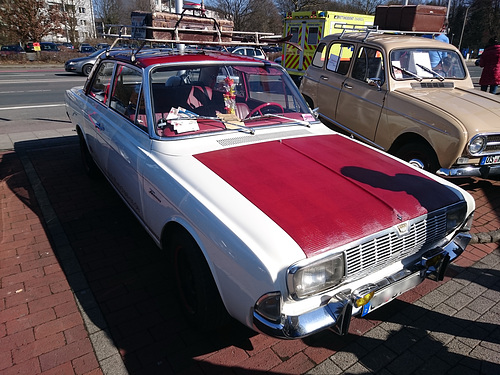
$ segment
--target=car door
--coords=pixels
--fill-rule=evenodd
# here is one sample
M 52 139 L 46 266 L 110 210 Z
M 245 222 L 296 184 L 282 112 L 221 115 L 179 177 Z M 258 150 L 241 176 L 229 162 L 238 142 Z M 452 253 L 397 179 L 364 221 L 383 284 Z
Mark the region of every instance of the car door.
M 113 184 L 137 215 L 144 219 L 143 210 L 143 169 L 149 159 L 150 139 L 149 128 L 145 114 L 144 96 L 141 70 L 129 65 L 118 63 L 113 83 L 111 87 L 109 106 L 109 124 L 105 124 L 107 128 L 112 128 L 112 132 L 101 132 L 102 140 L 107 143 L 110 151 L 108 158 L 108 177 Z
M 110 137 L 107 135 L 114 131 L 112 122 L 109 118 L 109 110 L 108 105 L 110 88 L 114 71 L 115 62 L 102 62 L 99 66 L 87 92 L 87 105 L 85 109 L 85 128 L 86 140 L 94 159 L 106 174 L 109 151 L 109 145 L 106 139 Z
M 386 73 L 384 57 L 380 50 L 366 46 L 360 46 L 357 51 L 355 59 L 352 66 L 350 74 L 342 83 L 337 106 L 335 120 L 343 127 L 347 129 L 356 136 L 366 141 L 373 143 L 387 92 Z
M 328 45 L 323 60 L 323 67 L 318 73 L 317 80 L 318 84 L 317 103 L 321 115 L 331 122 L 337 122 L 336 118 L 336 114 L 339 96 L 342 90 L 344 82 L 347 78 L 347 76 L 352 59 L 355 46 L 354 44 L 340 41 L 335 41 Z M 316 60 L 312 65 L 318 64 Z M 316 53 L 315 59 L 319 58 Z

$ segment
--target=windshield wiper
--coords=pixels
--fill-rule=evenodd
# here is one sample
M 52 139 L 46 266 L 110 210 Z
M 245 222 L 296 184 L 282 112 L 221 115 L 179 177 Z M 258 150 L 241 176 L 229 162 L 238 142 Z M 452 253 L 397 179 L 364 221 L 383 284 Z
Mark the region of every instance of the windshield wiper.
M 416 65 L 427 72 L 432 74 L 437 77 L 440 81 L 444 81 L 445 79 L 445 77 L 444 77 L 435 71 L 423 65 L 417 63 Z
M 269 113 L 270 114 L 266 114 L 259 116 L 255 116 L 248 118 L 244 119 L 244 121 L 260 119 L 265 118 L 273 117 L 282 119 L 294 122 L 307 127 L 310 127 L 310 122 L 305 120 L 300 120 L 281 115 L 277 114 L 273 114 Z
M 423 81 L 422 80 L 422 78 L 416 74 L 412 72 L 407 70 L 407 69 L 399 67 L 395 65 L 391 65 L 394 66 L 392 67 L 404 73 L 409 75 L 414 78 L 419 82 Z

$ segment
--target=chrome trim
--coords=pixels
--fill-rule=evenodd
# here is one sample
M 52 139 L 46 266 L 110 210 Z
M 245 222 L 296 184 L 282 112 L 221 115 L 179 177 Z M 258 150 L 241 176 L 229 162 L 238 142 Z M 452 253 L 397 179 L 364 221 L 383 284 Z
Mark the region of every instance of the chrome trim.
M 445 168 L 440 169 L 435 173 L 439 176 L 449 178 L 474 177 L 478 177 L 487 178 L 494 175 L 500 175 L 500 164 L 496 165 L 469 166 L 459 167 L 454 167 L 449 169 Z
M 298 316 L 290 316 L 282 315 L 280 323 L 268 321 L 254 310 L 253 315 L 254 327 L 265 334 L 284 339 L 295 339 L 305 337 L 326 329 L 330 329 L 339 334 L 346 334 L 352 314 L 355 295 L 351 290 L 343 290 L 334 295 L 327 304 Z M 377 292 L 381 293 L 389 287 L 397 287 L 406 282 L 411 278 L 409 291 L 427 278 L 438 280 L 444 275 L 447 265 L 461 254 L 470 241 L 471 235 L 464 233 L 460 233 L 449 243 L 443 248 L 438 248 L 428 251 L 414 263 L 400 271 L 381 280 L 374 284 L 378 286 Z M 440 262 L 427 269 L 425 263 L 429 256 L 441 256 Z M 354 314 L 360 313 L 359 309 Z M 405 277 L 401 277 L 404 273 Z
M 472 141 L 478 137 L 485 137 L 485 144 L 479 153 L 471 153 L 469 152 L 471 156 L 476 157 L 480 157 L 498 154 L 500 154 L 500 133 L 478 133 L 471 138 L 467 144 L 467 151 L 469 151 L 469 148 Z M 493 148 L 493 150 L 488 150 L 488 148 Z

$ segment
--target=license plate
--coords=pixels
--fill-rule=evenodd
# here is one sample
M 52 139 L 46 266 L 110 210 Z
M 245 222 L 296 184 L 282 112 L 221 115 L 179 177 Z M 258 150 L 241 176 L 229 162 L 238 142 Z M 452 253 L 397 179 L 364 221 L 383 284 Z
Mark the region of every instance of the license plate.
M 416 272 L 411 275 L 384 288 L 375 293 L 374 297 L 370 301 L 368 304 L 364 305 L 362 311 L 361 316 L 365 316 L 365 315 L 379 307 L 380 307 L 396 298 L 400 295 L 409 290 L 413 288 L 421 283 L 420 273 Z
M 497 164 L 500 163 L 500 155 L 495 155 L 491 156 L 487 156 L 482 158 L 480 164 L 483 165 Z

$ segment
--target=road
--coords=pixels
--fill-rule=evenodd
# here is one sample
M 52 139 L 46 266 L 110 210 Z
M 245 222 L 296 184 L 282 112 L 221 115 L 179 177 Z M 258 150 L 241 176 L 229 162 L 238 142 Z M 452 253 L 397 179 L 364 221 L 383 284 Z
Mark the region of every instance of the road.
M 30 69 L 16 68 L 3 68 L 0 64 L 0 135 L 17 133 L 58 130 L 72 128 L 65 112 L 64 101 L 64 91 L 72 87 L 85 84 L 85 77 L 65 72 L 63 68 Z M 472 61 L 469 65 L 469 70 L 476 87 L 481 73 L 481 68 L 474 66 Z
M 52 68 L 32 70 L 11 68 L 3 69 L 0 65 L 0 134 L 31 132 L 39 130 L 51 130 L 72 127 L 66 115 L 64 105 L 64 91 L 74 86 L 83 85 L 85 81 L 85 77 L 66 72 L 61 68 Z

